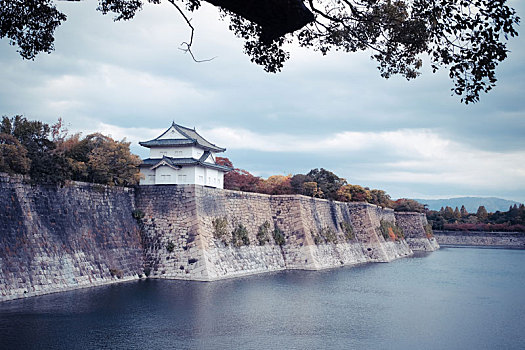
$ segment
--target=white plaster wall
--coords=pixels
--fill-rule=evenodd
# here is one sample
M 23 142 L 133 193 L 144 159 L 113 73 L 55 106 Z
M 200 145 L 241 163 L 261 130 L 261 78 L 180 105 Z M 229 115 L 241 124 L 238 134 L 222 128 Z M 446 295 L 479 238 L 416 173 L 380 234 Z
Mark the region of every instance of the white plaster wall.
M 215 156 L 213 152 L 212 151 L 210 155 L 205 161 L 205 162 L 213 164 L 215 164 Z
M 140 179 L 140 185 L 154 185 L 155 183 L 155 172 L 152 170 L 148 168 L 142 168 L 141 170 L 141 174 L 145 177 Z
M 175 170 L 172 168 L 168 166 L 159 166 L 159 167 L 155 169 L 155 184 L 176 184 L 177 182 L 177 176 L 179 172 L 179 170 Z
M 222 189 L 224 185 L 224 173 L 213 169 L 204 168 L 200 166 L 185 166 L 180 169 L 176 170 L 166 165 L 157 167 L 154 171 L 147 168 L 141 169 L 141 173 L 144 175 L 144 179 L 139 180 L 141 185 L 170 184 L 193 184 L 210 186 L 220 188 Z
M 218 184 L 217 188 L 223 189 L 224 187 L 224 172 L 220 171 L 218 171 Z
M 195 176 L 196 184 L 204 186 L 205 184 L 205 168 L 201 167 L 195 167 Z
M 219 187 L 219 171 L 214 169 L 205 168 L 205 175 L 206 173 L 205 181 L 207 186 L 218 187 Z
M 195 184 L 195 166 L 183 166 L 177 173 L 177 180 L 173 183 L 182 184 Z
M 191 147 L 191 157 L 196 158 L 194 159 L 199 159 L 202 155 L 204 152 L 203 150 L 196 147 Z
M 150 158 L 161 158 L 165 156 L 176 158 L 189 158 L 194 157 L 193 154 L 194 154 L 193 149 L 196 147 L 151 147 L 150 150 Z

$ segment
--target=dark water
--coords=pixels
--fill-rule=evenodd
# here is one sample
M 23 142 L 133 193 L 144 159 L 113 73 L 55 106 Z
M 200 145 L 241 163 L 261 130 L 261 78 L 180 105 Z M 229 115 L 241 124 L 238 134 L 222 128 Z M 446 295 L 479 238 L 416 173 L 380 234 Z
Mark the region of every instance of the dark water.
M 0 349 L 353 349 L 525 349 L 525 251 L 464 248 L 445 248 L 440 251 L 387 264 L 374 264 L 316 272 L 290 271 L 209 283 L 177 281 L 142 281 L 0 303 Z

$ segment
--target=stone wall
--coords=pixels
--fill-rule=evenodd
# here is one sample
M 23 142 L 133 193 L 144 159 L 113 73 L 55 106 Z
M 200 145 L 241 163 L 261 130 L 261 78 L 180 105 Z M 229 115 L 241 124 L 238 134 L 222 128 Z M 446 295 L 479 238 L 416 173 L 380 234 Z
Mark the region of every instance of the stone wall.
M 396 224 L 403 229 L 406 241 L 411 249 L 415 251 L 434 251 L 439 249 L 439 245 L 435 238 L 429 225 L 425 214 L 412 212 L 396 212 L 395 214 Z
M 142 251 L 139 228 L 132 216 L 133 206 L 133 190 L 78 183 L 74 183 L 60 187 L 54 186 L 33 186 L 27 183 L 23 177 L 0 174 L 0 300 L 6 300 L 104 284 L 133 279 L 137 279 L 143 270 Z
M 394 212 L 390 209 L 383 209 L 366 203 L 341 203 L 295 195 L 274 196 L 217 189 L 192 185 L 170 186 L 141 186 L 136 193 L 136 207 L 145 213 L 142 225 L 146 270 L 150 277 L 211 280 L 285 269 L 320 269 L 366 262 L 386 262 L 413 254 L 404 239 L 394 241 L 383 238 L 378 229 L 382 218 L 395 223 Z M 246 233 L 245 243 L 232 244 L 232 235 L 235 230 Z M 284 235 L 285 243 L 280 245 L 275 242 L 274 235 L 276 230 Z
M 278 245 L 272 244 L 261 246 L 255 245 L 257 228 L 266 221 L 273 222 L 269 196 L 256 194 L 206 188 L 201 186 L 187 185 L 167 185 L 165 186 L 142 186 L 137 190 L 136 197 L 137 208 L 145 213 L 142 225 L 146 270 L 150 277 L 201 280 L 211 280 L 223 277 L 231 277 L 262 272 L 281 270 L 285 268 L 284 258 Z M 224 239 L 231 242 L 231 233 L 238 224 L 243 224 L 248 231 L 251 244 L 247 246 L 235 247 L 213 237 L 214 218 L 227 218 L 225 230 L 228 236 Z M 213 190 L 213 196 L 208 192 Z
M 364 203 L 342 203 L 296 195 L 273 196 L 225 190 L 193 185 L 171 185 L 139 186 L 136 190 L 81 183 L 71 183 L 64 186 L 35 186 L 25 182 L 24 178 L 0 175 L 0 301 L 135 279 L 142 277 L 201 280 L 206 281 L 287 269 L 315 270 L 368 262 L 386 262 L 413 254 L 409 244 L 403 239 L 393 240 L 382 235 L 379 228 L 381 220 L 405 223 L 411 237 L 425 238 L 421 230 L 426 219 L 418 214 L 398 216 L 391 210 Z M 133 212 L 144 214 L 139 223 L 131 216 Z M 233 232 L 238 232 L 236 244 L 232 243 Z
M 510 248 L 525 249 L 525 233 L 521 232 L 490 232 L 468 231 L 434 231 L 435 237 L 440 244 L 445 245 L 472 246 L 486 246 Z

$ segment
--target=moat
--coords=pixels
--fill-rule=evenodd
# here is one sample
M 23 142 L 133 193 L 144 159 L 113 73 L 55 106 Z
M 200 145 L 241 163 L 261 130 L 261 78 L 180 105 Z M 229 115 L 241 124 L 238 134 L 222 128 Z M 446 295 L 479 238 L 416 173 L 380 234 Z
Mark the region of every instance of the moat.
M 0 348 L 5 349 L 300 349 L 497 349 L 525 349 L 525 303 L 523 296 L 525 281 L 525 250 L 461 248 L 445 248 L 430 254 L 420 253 L 411 258 L 401 259 L 388 264 L 369 264 L 318 271 L 285 271 L 208 283 L 191 281 L 163 280 L 150 280 L 111 285 L 0 303 Z

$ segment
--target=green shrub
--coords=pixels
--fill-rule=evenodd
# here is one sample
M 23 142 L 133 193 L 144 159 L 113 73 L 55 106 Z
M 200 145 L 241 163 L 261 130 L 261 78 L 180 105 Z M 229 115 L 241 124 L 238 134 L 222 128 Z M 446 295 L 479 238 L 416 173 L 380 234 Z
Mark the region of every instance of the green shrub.
M 258 231 L 256 237 L 260 246 L 264 246 L 270 240 L 269 236 L 270 224 L 267 220 L 260 227 L 259 225 Z
M 336 243 L 337 241 L 337 236 L 335 232 L 329 227 L 325 227 L 321 229 L 320 234 L 325 240 L 326 242 L 331 243 Z
M 121 270 L 113 268 L 110 268 L 109 270 L 112 277 L 117 277 L 118 279 L 122 278 L 124 274 Z
M 228 222 L 226 217 L 218 217 L 212 220 L 213 230 L 214 228 L 213 234 L 214 238 L 219 239 L 226 243 L 228 233 L 227 230 L 227 226 Z
M 232 233 L 232 242 L 233 246 L 238 247 L 242 246 L 243 245 L 249 245 L 250 241 L 248 236 L 248 232 L 245 226 L 241 224 L 239 224 L 234 230 Z
M 276 226 L 273 232 L 273 238 L 276 244 L 280 246 L 284 245 L 286 240 L 284 235 L 282 231 Z
M 432 238 L 434 236 L 432 228 L 432 225 L 428 223 L 427 223 L 424 227 L 427 238 Z
M 379 229 L 382 235 L 385 240 L 391 239 L 392 240 L 399 240 L 404 238 L 404 233 L 401 227 L 400 227 L 396 225 L 392 222 L 385 220 L 381 220 Z
M 145 213 L 141 210 L 140 209 L 136 209 L 132 211 L 132 216 L 139 224 L 144 217 L 145 217 Z
M 340 226 L 342 230 L 347 241 L 349 241 L 355 239 L 355 234 L 353 228 L 353 226 L 348 222 L 344 221 L 340 223 Z
M 391 228 L 391 223 L 387 221 L 381 220 L 379 229 L 384 239 L 387 240 L 390 238 L 389 232 L 389 228 Z
M 338 241 L 336 233 L 329 227 L 325 227 L 320 230 L 318 234 L 316 235 L 312 229 L 311 233 L 315 244 L 318 245 L 324 243 L 335 243 Z
M 174 251 L 175 245 L 172 241 L 171 242 L 170 240 L 166 246 L 167 251 L 170 253 Z
M 396 239 L 404 239 L 405 235 L 404 236 L 404 232 L 402 228 L 394 224 L 393 229 L 396 236 Z

